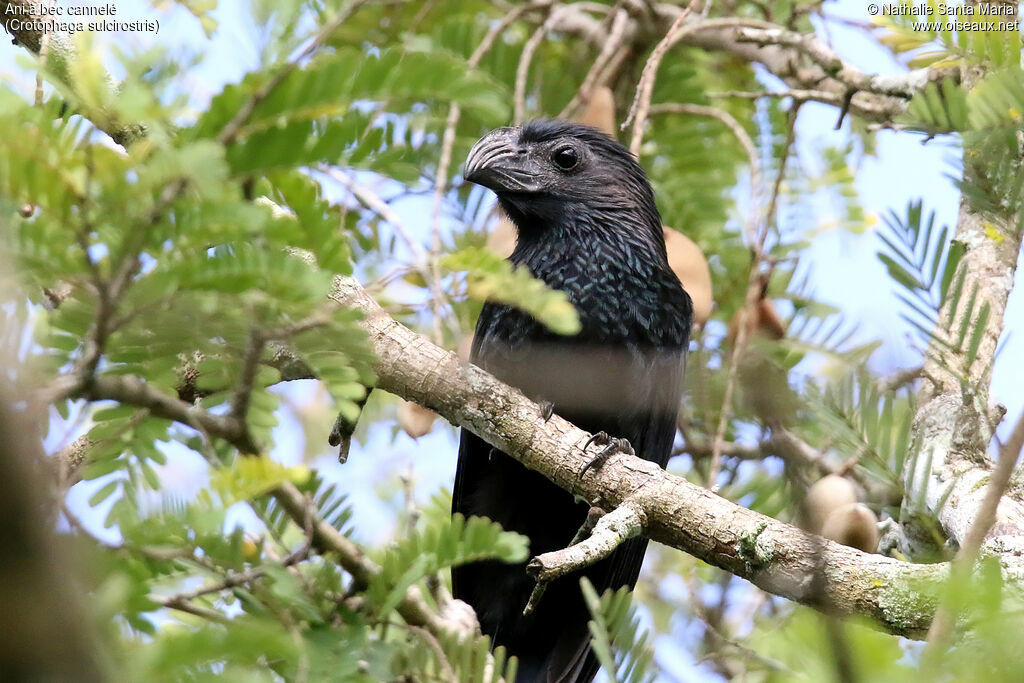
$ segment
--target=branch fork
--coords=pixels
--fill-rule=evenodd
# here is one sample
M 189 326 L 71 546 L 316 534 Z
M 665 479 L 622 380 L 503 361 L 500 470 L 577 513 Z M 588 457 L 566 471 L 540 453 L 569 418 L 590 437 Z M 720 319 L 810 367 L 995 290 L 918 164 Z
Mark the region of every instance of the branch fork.
M 629 539 L 642 534 L 646 523 L 646 515 L 642 508 L 633 501 L 628 499 L 612 511 L 598 518 L 589 536 L 565 548 L 536 556 L 528 564 L 526 569 L 528 574 L 540 582 L 548 582 L 592 565 L 609 556 L 620 545 Z

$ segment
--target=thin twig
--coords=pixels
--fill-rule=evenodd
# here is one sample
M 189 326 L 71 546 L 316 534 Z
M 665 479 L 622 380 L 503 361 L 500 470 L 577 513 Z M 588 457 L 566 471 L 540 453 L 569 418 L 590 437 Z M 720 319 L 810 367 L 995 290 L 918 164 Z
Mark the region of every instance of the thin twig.
M 602 509 L 597 507 L 591 507 L 584 521 L 567 547 L 571 547 L 590 537 L 596 525 L 606 512 Z M 538 578 L 525 607 L 523 611 L 523 616 L 529 616 L 535 611 L 549 584 L 552 579 L 548 578 Z
M 614 14 L 614 18 L 607 38 L 597 58 L 585 76 L 583 81 L 571 100 L 563 109 L 557 118 L 567 118 L 573 114 L 583 101 L 589 98 L 595 86 L 600 84 L 600 78 L 605 76 L 607 66 L 621 46 L 628 21 L 628 13 L 622 9 L 618 9 Z
M 338 14 L 319 31 L 307 47 L 300 52 L 295 58 L 283 64 L 267 83 L 252 95 L 218 134 L 218 142 L 223 145 L 229 145 L 236 140 L 242 129 L 259 104 L 266 100 L 273 91 L 292 73 L 297 69 L 300 63 L 322 47 L 333 34 L 361 5 L 365 4 L 367 0 L 351 0 Z
M 920 366 L 903 369 L 887 377 L 882 378 L 878 385 L 879 391 L 882 393 L 896 391 L 912 383 L 918 379 L 924 377 L 924 368 Z
M 741 99 L 749 99 L 753 100 L 767 98 L 777 98 L 782 99 L 789 98 L 799 101 L 809 101 L 830 100 L 836 96 L 832 93 L 815 90 L 790 89 L 781 91 L 740 91 L 736 90 L 718 91 L 711 91 L 704 94 L 710 99 L 726 99 L 730 98 Z
M 186 601 L 175 598 L 161 598 L 157 596 L 148 596 L 150 600 L 168 609 L 172 609 L 194 615 L 203 619 L 217 623 L 228 623 L 230 620 L 222 613 L 211 609 L 198 606 Z
M 442 315 L 442 309 L 451 306 L 442 286 L 438 258 L 440 254 L 440 243 L 436 240 L 433 248 L 429 253 L 411 234 L 401 219 L 381 197 L 368 188 L 355 182 L 351 177 L 337 169 L 327 166 L 321 166 L 317 169 L 344 185 L 357 200 L 390 225 L 412 254 L 413 266 L 423 277 L 431 294 L 429 302 L 435 326 L 434 331 L 434 341 L 439 345 L 443 344 L 441 325 L 446 316 Z
M 239 586 L 249 584 L 262 578 L 267 574 L 268 566 L 259 566 L 240 572 L 233 572 L 214 582 L 206 584 L 195 589 L 164 598 L 156 596 L 150 596 L 163 602 L 187 603 L 209 594 L 216 593 Z M 309 544 L 305 543 L 298 553 L 293 553 L 279 563 L 281 567 L 290 567 L 303 561 L 308 557 Z
M 701 0 L 692 0 L 674 21 L 665 35 L 652 52 L 643 69 L 633 102 L 626 119 L 622 125 L 623 131 L 632 121 L 633 129 L 629 150 L 638 157 L 642 141 L 643 130 L 648 114 L 656 75 L 662 59 L 671 47 L 686 33 L 694 30 L 696 25 L 683 28 L 686 20 Z
M 738 140 L 747 155 L 750 168 L 750 206 L 748 210 L 749 217 L 746 230 L 750 240 L 753 241 L 756 223 L 760 213 L 758 204 L 761 188 L 761 172 L 755 145 L 751 137 L 736 118 L 723 109 L 703 105 L 684 103 L 662 103 L 653 105 L 649 109 L 649 115 L 668 114 L 686 114 L 714 118 L 726 126 Z
M 357 182 L 347 174 L 333 167 L 322 165 L 316 168 L 341 184 L 362 204 L 391 226 L 401 240 L 411 252 L 417 269 L 423 269 L 429 261 L 428 254 L 422 245 L 414 239 L 402 220 L 386 201 L 371 189 Z
M 272 495 L 293 520 L 304 525 L 307 519 L 312 519 L 312 532 L 313 544 L 321 553 L 332 553 L 337 556 L 339 563 L 353 578 L 353 587 L 364 587 L 381 569 L 370 559 L 360 547 L 320 517 L 310 501 L 292 484 L 286 483 L 273 490 Z M 437 635 L 466 635 L 470 633 L 465 624 L 439 614 L 427 603 L 418 587 L 412 586 L 406 590 L 396 609 L 407 624 L 421 626 Z
M 757 258 L 764 260 L 768 257 L 764 252 L 764 246 L 768 233 L 776 224 L 776 210 L 787 165 L 795 140 L 796 121 L 798 116 L 801 103 L 797 102 L 789 111 L 787 134 L 780 160 L 780 166 L 769 198 L 769 202 L 762 219 L 761 233 L 756 244 L 751 246 L 756 250 Z
M 161 562 L 167 562 L 184 559 L 196 560 L 191 551 L 183 548 L 153 548 L 126 544 L 113 544 L 95 535 L 69 507 L 66 500 L 62 498 L 59 503 L 59 507 L 61 514 L 72 528 L 78 533 L 84 536 L 105 550 L 121 553 L 130 553 L 143 556 L 148 559 Z
M 150 599 L 166 607 L 194 614 L 217 622 L 226 618 L 221 613 L 193 605 L 192 601 L 209 594 L 216 593 L 238 586 L 250 584 L 264 577 L 268 571 L 268 567 L 264 565 L 241 572 L 230 573 L 217 581 L 189 591 L 166 597 L 150 595 Z M 312 514 L 307 514 L 305 524 L 306 539 L 301 546 L 281 561 L 278 566 L 290 568 L 306 559 L 309 555 L 313 541 Z
M 589 11 L 607 12 L 611 8 L 586 2 L 578 2 L 568 5 L 555 6 L 540 27 L 536 29 L 525 44 L 517 66 L 514 88 L 514 122 L 517 126 L 522 123 L 525 117 L 525 98 L 526 84 L 533 56 L 547 34 L 561 19 L 565 15 L 582 10 Z
M 35 93 L 35 106 L 41 106 L 43 99 L 43 81 L 42 72 L 46 67 L 49 50 L 50 36 L 50 22 L 42 22 L 44 26 L 43 32 L 40 41 L 39 55 L 40 67 L 36 74 Z M 49 0 L 49 10 L 47 16 L 54 17 L 54 8 L 56 4 L 56 0 Z
M 230 407 L 230 415 L 240 421 L 244 421 L 247 415 L 262 354 L 267 342 L 257 329 L 253 328 L 250 332 L 249 344 L 244 355 L 242 367 Z
M 593 564 L 608 556 L 625 541 L 642 533 L 646 518 L 640 507 L 630 500 L 625 500 L 610 512 L 600 517 L 593 526 L 591 533 L 585 538 L 564 548 L 536 556 L 527 565 L 526 572 L 539 581 L 550 581 Z
M 816 449 L 792 433 L 781 427 L 773 427 L 771 436 L 752 446 L 725 440 L 720 447 L 720 455 L 741 460 L 762 460 L 771 456 L 778 457 L 790 465 L 809 470 L 819 476 L 825 476 L 831 474 L 842 474 L 851 476 L 863 485 L 863 478 L 856 470 L 846 473 L 843 468 L 848 468 L 848 464 L 838 466 L 828 461 L 823 451 Z M 683 445 L 672 452 L 672 456 L 688 454 L 695 460 L 713 457 L 713 445 L 711 441 L 687 437 Z
M 792 670 L 780 661 L 766 657 L 736 640 L 725 635 L 705 615 L 697 614 L 710 635 L 721 644 L 734 648 L 741 656 L 757 663 L 769 670 L 789 675 L 793 674 Z M 708 653 L 703 659 L 716 657 L 715 653 Z M 691 588 L 689 588 L 691 596 L 697 593 Z M 720 594 L 724 596 L 728 593 L 724 591 Z
M 461 109 L 457 102 L 452 102 L 449 107 L 442 139 L 441 148 L 435 180 L 431 218 L 431 257 L 424 265 L 431 272 L 429 280 L 440 282 L 440 268 L 438 262 L 442 248 L 440 221 L 443 199 L 448 188 L 448 178 L 458 123 L 461 116 Z M 550 6 L 555 0 L 540 0 L 512 8 L 496 25 L 492 26 L 471 55 L 466 64 L 471 69 L 475 69 L 493 46 L 498 37 L 513 23 L 526 13 L 530 11 Z M 436 343 L 441 343 L 441 319 L 440 312 L 441 302 L 436 299 L 436 295 L 442 290 L 438 287 L 432 300 L 433 322 L 433 331 Z M 461 336 L 458 329 L 456 336 Z
M 184 190 L 188 184 L 185 179 L 180 178 L 166 186 L 150 211 L 144 225 L 129 233 L 118 258 L 112 261 L 121 264 L 109 282 L 99 281 L 98 285 L 96 314 L 84 339 L 83 350 L 75 362 L 71 371 L 59 377 L 40 391 L 36 399 L 44 404 L 51 404 L 63 399 L 80 393 L 95 381 L 95 375 L 109 338 L 117 326 L 115 317 L 120 300 L 141 265 L 140 254 L 152 227 L 158 223 L 169 206 Z
M 737 318 L 737 332 L 729 357 L 729 366 L 720 415 L 713 442 L 713 449 L 706 487 L 714 490 L 720 466 L 721 451 L 732 410 L 733 395 L 737 381 L 739 361 L 747 343 L 751 326 L 748 322 L 763 296 L 767 281 L 761 271 L 761 266 L 766 257 L 764 247 L 769 232 L 774 223 L 774 216 L 788 160 L 795 138 L 795 125 L 798 109 L 794 108 L 790 113 L 787 138 L 783 148 L 780 164 L 768 205 L 761 219 L 759 233 L 750 245 L 752 259 L 744 305 Z
M 916 81 L 921 78 L 888 79 L 864 73 L 847 64 L 830 48 L 813 33 L 800 33 L 766 22 L 751 21 L 738 29 L 737 39 L 742 42 L 785 47 L 791 48 L 806 56 L 827 74 L 846 85 L 853 91 L 866 91 L 889 96 L 910 99 L 918 88 Z M 927 72 L 918 71 L 911 74 L 917 76 Z
M 517 126 L 523 122 L 525 115 L 525 92 L 528 75 L 533 56 L 548 32 L 559 19 L 570 7 L 566 6 L 560 6 L 551 11 L 546 19 L 533 33 L 524 45 L 517 66 L 514 84 L 514 109 L 513 121 Z
M 256 453 L 258 449 L 244 423 L 227 415 L 217 415 L 196 407 L 164 392 L 139 378 L 131 376 L 104 376 L 94 378 L 90 385 L 71 395 L 77 398 L 85 398 L 92 401 L 112 400 L 122 404 L 146 408 L 155 416 L 176 421 L 191 426 L 202 434 L 215 435 L 228 441 L 245 453 Z
M 308 317 L 295 323 L 278 328 L 262 329 L 259 334 L 266 342 L 287 340 L 311 330 L 321 327 L 330 323 L 332 314 L 337 310 L 337 305 L 330 301 L 327 305 L 321 307 Z
M 447 656 L 436 637 L 427 630 L 421 627 L 412 625 L 407 625 L 409 631 L 418 635 L 429 645 L 436 655 L 441 665 L 442 670 L 443 680 L 452 683 L 458 683 L 458 680 Z

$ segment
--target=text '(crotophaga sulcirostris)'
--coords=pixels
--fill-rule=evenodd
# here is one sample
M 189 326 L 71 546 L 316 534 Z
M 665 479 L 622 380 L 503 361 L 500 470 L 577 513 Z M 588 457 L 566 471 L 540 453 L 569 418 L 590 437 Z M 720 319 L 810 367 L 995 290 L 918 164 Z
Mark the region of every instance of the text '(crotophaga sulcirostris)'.
M 539 402 L 552 403 L 556 412 L 585 430 L 629 441 L 637 455 L 665 466 L 672 446 L 692 313 L 691 300 L 668 265 L 661 221 L 647 176 L 632 155 L 614 139 L 594 129 L 564 122 L 540 121 L 490 132 L 472 148 L 465 167 L 465 179 L 492 189 L 517 229 L 517 246 L 509 259 L 568 296 L 581 316 L 582 330 L 573 337 L 555 335 L 518 308 L 492 303 L 484 305 L 477 326 L 470 360 Z M 588 615 L 579 586 L 580 572 L 553 582 L 529 617 L 522 614 L 534 585 L 524 566 L 480 561 L 453 570 L 454 595 L 475 607 L 483 631 L 520 658 L 518 681 L 591 681 L 599 666 L 589 646 Z M 477 436 L 463 429 L 452 511 L 488 517 L 529 538 L 533 556 L 567 546 L 585 519 L 589 506 L 490 446 Z M 584 572 L 598 590 L 636 584 L 647 540 L 633 539 Z

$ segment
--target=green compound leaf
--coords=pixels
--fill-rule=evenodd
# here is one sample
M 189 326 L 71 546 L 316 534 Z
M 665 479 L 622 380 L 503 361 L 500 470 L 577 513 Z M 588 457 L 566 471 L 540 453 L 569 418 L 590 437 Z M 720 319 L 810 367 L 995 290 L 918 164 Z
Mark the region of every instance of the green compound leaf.
M 474 299 L 503 303 L 518 307 L 531 315 L 554 332 L 565 335 L 577 334 L 581 328 L 578 314 L 566 295 L 562 292 L 551 288 L 531 275 L 526 268 L 516 266 L 487 249 L 470 247 L 441 258 L 442 267 L 455 271 L 467 271 L 466 281 L 468 293 Z

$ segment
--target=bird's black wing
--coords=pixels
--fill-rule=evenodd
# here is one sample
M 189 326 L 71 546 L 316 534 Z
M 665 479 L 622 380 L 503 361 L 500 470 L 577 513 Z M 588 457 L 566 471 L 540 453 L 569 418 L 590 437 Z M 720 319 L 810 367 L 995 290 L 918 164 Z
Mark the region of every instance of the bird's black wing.
M 646 378 L 639 383 L 650 391 L 649 404 L 653 406 L 676 405 L 672 410 L 651 410 L 628 416 L 619 433 L 630 441 L 637 455 L 665 467 L 671 454 L 676 428 L 676 410 L 680 395 L 684 352 L 680 349 L 673 351 L 663 350 L 643 364 Z M 594 566 L 587 575 L 599 595 L 608 589 L 614 590 L 625 585 L 633 588 L 638 579 L 648 543 L 648 539 L 640 537 L 626 541 L 606 560 Z M 598 671 L 600 665 L 590 645 L 590 634 L 585 630 L 577 634 L 565 633 L 552 650 L 550 661 L 560 673 L 548 679 L 554 681 L 591 681 Z
M 581 348 L 546 332 L 533 319 L 505 306 L 486 304 L 479 318 L 471 360 L 536 400 L 552 400 L 556 412 L 583 429 L 628 439 L 639 456 L 665 466 L 671 451 L 681 386 L 682 365 L 689 320 L 671 321 L 664 331 L 674 342 L 657 349 L 629 349 L 620 344 L 591 344 Z M 646 539 L 631 539 L 600 563 L 550 584 L 533 616 L 521 616 L 534 585 L 523 564 L 475 563 L 453 569 L 453 593 L 476 608 L 483 631 L 520 657 L 520 681 L 590 681 L 599 668 L 589 645 L 588 615 L 578 584 L 581 575 L 587 576 L 598 591 L 636 583 L 647 544 Z M 488 517 L 530 538 L 532 556 L 567 546 L 586 517 L 588 505 L 489 445 L 471 432 L 462 430 L 452 512 Z

